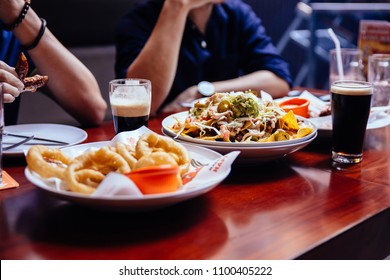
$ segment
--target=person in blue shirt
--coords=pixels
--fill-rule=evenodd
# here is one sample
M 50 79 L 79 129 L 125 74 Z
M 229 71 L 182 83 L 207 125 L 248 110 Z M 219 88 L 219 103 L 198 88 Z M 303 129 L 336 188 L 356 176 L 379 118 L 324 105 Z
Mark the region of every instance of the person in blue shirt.
M 46 93 L 83 125 L 98 125 L 104 120 L 107 104 L 101 95 L 99 87 L 95 78 L 88 68 L 66 49 L 46 27 L 46 21 L 38 16 L 33 9 L 29 0 L 0 0 L 0 92 L 3 96 L 5 107 L 4 113 L 6 125 L 16 124 L 19 105 L 19 94 L 23 91 L 24 85 L 18 78 L 14 68 L 21 51 L 25 52 L 31 61 L 30 70 L 36 68 L 41 75 L 47 75 L 50 79 L 42 90 Z
M 292 83 L 288 65 L 277 52 L 271 40 L 267 35 L 265 29 L 251 7 L 239 0 L 149 0 L 134 7 L 119 21 L 116 32 L 116 49 L 117 53 L 115 69 L 117 78 L 145 78 L 152 81 L 152 115 L 162 111 L 169 111 L 180 110 L 182 102 L 189 102 L 200 97 L 197 86 L 200 81 L 210 81 L 216 92 L 247 90 L 266 91 L 275 97 L 279 97 L 287 94 Z

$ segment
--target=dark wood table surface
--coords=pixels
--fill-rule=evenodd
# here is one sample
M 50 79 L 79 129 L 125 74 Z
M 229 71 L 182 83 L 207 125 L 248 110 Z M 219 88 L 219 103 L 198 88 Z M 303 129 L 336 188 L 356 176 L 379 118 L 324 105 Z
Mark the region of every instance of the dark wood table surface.
M 309 145 L 303 149 L 278 160 L 250 165 L 235 164 L 229 176 L 218 186 L 204 195 L 163 209 L 145 212 L 111 212 L 94 210 L 55 198 L 37 188 L 26 179 L 24 171 L 26 165 L 24 159 L 4 157 L 3 161 L 4 169 L 21 184 L 18 188 L 0 191 L 0 259 L 7 259 L 225 259 L 382 259 L 390 254 L 390 127 L 367 131 L 363 163 L 343 168 L 331 162 L 331 143 L 328 137 L 318 137 Z M 86 142 L 109 140 L 114 136 L 112 122 L 107 122 L 100 127 L 86 129 L 88 136 Z M 156 132 L 161 133 L 161 117 L 150 120 L 149 127 Z

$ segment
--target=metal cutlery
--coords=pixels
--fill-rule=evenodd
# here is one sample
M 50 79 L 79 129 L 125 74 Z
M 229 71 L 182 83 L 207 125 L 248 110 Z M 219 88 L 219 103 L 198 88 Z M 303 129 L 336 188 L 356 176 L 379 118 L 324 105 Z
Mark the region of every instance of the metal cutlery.
M 33 136 L 34 140 L 37 140 L 47 142 L 55 143 L 63 145 L 69 145 L 69 143 L 62 141 L 50 139 L 38 137 Z M 32 136 L 29 136 L 18 134 L 11 133 L 7 132 L 3 132 L 3 136 L 10 136 L 14 137 L 23 138 L 31 140 L 32 139 L 29 139 Z
M 2 150 L 5 151 L 9 150 L 24 144 L 25 143 L 33 139 L 34 139 L 34 135 L 32 135 L 18 142 L 6 147 L 5 148 L 4 146 Z
M 192 158 L 190 163 L 193 167 L 197 168 L 202 167 L 207 165 L 209 164 L 206 164 Z
M 23 145 L 27 146 L 28 144 L 28 146 L 37 145 L 54 146 L 61 146 L 61 144 L 54 143 L 38 142 L 29 143 L 24 142 Z M 16 142 L 4 142 L 1 144 L 6 145 L 18 144 L 20 142 L 14 143 Z M 22 141 L 24 141 L 23 139 Z

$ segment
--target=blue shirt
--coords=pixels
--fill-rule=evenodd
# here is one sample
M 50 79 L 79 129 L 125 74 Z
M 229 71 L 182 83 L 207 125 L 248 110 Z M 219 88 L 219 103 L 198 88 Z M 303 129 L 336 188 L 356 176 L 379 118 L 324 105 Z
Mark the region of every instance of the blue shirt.
M 288 82 L 291 86 L 292 82 L 288 64 L 281 58 L 262 24 L 250 6 L 238 0 L 226 0 L 225 3 L 214 6 L 205 34 L 201 33 L 193 23 L 188 19 L 186 24 L 180 51 L 177 71 L 170 94 L 164 104 L 168 103 L 184 90 L 204 80 L 212 82 L 236 78 L 244 74 L 248 74 L 260 70 L 269 70 Z M 136 58 L 142 49 L 150 35 L 156 23 L 164 1 L 160 0 L 151 0 L 134 7 L 119 21 L 116 33 L 116 43 L 117 53 L 115 69 L 117 78 L 124 78 L 129 66 Z
M 0 23 L 0 60 L 4 62 L 13 67 L 15 66 L 18 58 L 21 51 L 21 46 L 18 40 L 14 36 L 12 32 L 6 31 L 1 29 L 1 21 Z M 4 103 L 4 119 L 5 125 L 12 125 L 17 123 L 17 119 L 19 110 L 20 97 L 17 97 L 14 102 L 10 103 Z

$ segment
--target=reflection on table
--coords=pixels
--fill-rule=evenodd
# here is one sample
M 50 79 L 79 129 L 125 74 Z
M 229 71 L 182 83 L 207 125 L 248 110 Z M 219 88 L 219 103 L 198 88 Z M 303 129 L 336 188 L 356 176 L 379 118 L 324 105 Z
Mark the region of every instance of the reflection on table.
M 28 181 L 24 175 L 25 161 L 20 157 L 4 159 L 5 170 L 21 184 L 19 188 L 0 191 L 0 217 L 1 224 L 0 259 L 295 259 L 381 259 L 390 254 L 390 126 L 371 130 L 367 132 L 363 163 L 345 168 L 333 164 L 330 157 L 330 137 L 318 137 L 303 149 L 282 158 L 260 163 L 235 164 L 227 178 L 213 190 L 199 197 L 162 209 L 143 212 L 112 212 L 95 210 L 61 200 L 42 192 Z M 114 136 L 113 123 L 107 122 L 100 127 L 86 129 L 88 135 L 87 142 L 110 140 Z M 168 115 L 162 115 L 149 121 L 149 128 L 161 134 L 161 121 Z

